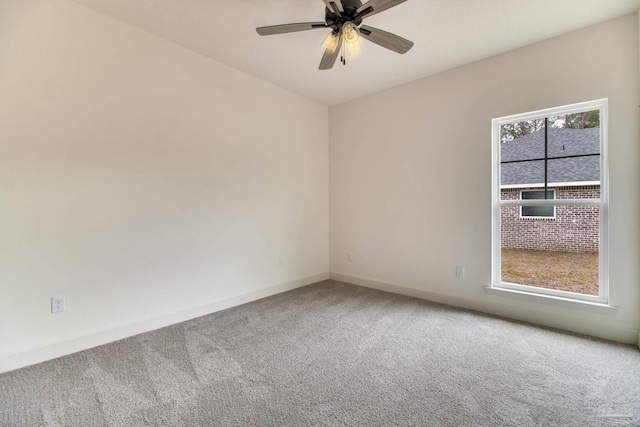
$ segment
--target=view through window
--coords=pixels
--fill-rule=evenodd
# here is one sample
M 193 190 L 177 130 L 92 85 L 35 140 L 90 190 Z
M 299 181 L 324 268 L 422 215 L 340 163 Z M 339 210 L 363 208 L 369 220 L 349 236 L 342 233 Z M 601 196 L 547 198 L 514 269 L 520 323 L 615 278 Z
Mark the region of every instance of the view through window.
M 586 300 L 606 301 L 606 219 L 606 183 L 604 169 L 606 113 L 606 100 L 602 100 L 494 120 L 494 185 L 494 286 Z
M 530 217 L 555 218 L 555 206 L 521 206 L 521 217 Z M 528 190 L 526 191 L 522 191 L 521 196 L 522 200 L 535 199 L 555 199 L 555 190 L 547 190 L 546 192 L 543 190 Z

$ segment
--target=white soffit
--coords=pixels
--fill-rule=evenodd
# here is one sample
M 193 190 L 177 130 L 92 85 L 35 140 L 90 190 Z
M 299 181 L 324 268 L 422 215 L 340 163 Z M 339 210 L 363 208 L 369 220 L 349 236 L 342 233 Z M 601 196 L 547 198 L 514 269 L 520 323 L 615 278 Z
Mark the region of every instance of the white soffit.
M 640 0 L 411 0 L 364 20 L 365 24 L 397 34 L 414 42 L 415 46 L 406 55 L 400 55 L 363 40 L 363 50 L 357 57 L 349 59 L 345 67 L 337 61 L 332 70 L 320 71 L 318 67 L 323 51 L 321 43 L 328 31 L 324 29 L 262 37 L 255 32 L 255 27 L 288 23 L 324 20 L 324 2 L 319 0 L 72 0 L 78 3 L 147 31 L 225 64 L 326 105 L 334 105 L 555 36 L 638 11 Z

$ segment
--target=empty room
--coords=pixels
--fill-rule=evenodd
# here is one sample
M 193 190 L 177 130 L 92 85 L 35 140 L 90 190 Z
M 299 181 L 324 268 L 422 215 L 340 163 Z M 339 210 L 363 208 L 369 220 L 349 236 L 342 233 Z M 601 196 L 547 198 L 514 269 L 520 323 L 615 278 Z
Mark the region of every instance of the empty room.
M 332 425 L 390 426 L 640 426 L 640 0 L 368 0 L 0 0 L 0 426 L 279 426 Z

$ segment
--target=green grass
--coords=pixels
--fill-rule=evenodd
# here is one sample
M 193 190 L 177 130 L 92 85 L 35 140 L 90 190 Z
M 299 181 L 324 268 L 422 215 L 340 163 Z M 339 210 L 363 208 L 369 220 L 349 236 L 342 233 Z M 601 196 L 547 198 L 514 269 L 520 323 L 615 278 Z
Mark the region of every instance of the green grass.
M 579 253 L 532 250 L 522 250 L 502 249 L 502 281 L 538 287 L 592 295 L 598 295 L 599 256 L 597 252 Z

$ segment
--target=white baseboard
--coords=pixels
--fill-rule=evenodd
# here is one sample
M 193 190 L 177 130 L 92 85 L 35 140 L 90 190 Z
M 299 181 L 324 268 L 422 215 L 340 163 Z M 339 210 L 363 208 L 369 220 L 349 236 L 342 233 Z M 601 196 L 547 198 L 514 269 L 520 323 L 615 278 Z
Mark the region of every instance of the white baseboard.
M 434 292 L 421 290 L 396 284 L 388 283 L 368 278 L 337 272 L 330 272 L 331 279 L 347 283 L 380 290 L 476 311 L 498 316 L 582 334 L 630 344 L 637 344 L 640 348 L 640 331 L 634 328 L 630 328 L 603 322 L 570 316 L 564 313 L 555 313 L 533 309 L 498 301 L 493 301 L 482 299 L 460 298 Z
M 164 327 L 216 312 L 314 283 L 329 279 L 329 273 L 322 273 L 261 289 L 177 312 L 164 313 L 164 314 L 133 323 L 120 325 L 107 330 L 97 331 L 88 335 L 78 336 L 23 349 L 0 355 L 0 373 L 17 369 L 63 356 Z

